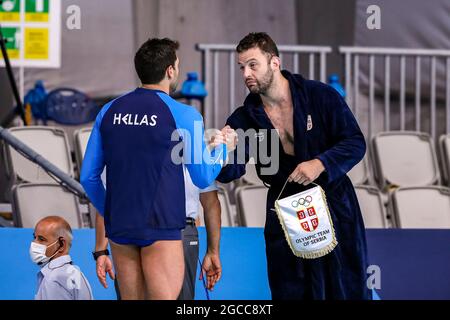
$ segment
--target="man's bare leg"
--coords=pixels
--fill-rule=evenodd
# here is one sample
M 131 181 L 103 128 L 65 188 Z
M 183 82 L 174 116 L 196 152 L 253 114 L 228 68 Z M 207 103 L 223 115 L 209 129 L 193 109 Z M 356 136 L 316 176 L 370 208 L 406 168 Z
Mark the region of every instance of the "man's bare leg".
M 121 298 L 123 300 L 145 300 L 145 281 L 141 265 L 140 248 L 132 245 L 121 245 L 110 241 L 110 244 L 112 252 L 114 267 L 118 281 Z
M 183 246 L 181 240 L 173 240 L 171 241 L 158 241 L 147 247 L 141 249 L 141 257 L 142 265 L 146 286 L 147 299 L 156 300 L 176 300 L 181 290 L 184 277 L 184 263 Z

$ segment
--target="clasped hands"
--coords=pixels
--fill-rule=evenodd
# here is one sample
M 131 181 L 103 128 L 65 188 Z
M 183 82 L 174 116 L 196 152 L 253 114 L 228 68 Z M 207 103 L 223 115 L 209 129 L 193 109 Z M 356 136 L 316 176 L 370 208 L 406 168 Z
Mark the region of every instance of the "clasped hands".
M 209 146 L 212 150 L 221 144 L 226 144 L 228 153 L 234 150 L 235 150 L 238 142 L 238 137 L 236 131 L 229 126 L 227 125 L 221 130 L 216 130 L 215 134 L 210 138 L 209 142 Z

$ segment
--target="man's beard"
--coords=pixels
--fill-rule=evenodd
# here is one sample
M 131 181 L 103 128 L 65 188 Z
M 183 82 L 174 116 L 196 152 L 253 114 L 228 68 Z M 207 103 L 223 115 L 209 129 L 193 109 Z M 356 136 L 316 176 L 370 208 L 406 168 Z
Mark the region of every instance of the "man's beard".
M 269 68 L 268 70 L 260 80 L 256 79 L 255 80 L 256 84 L 248 88 L 249 89 L 251 93 L 258 94 L 265 94 L 267 91 L 271 86 L 273 82 L 274 74 L 273 70 Z
M 170 94 L 173 94 L 176 90 L 178 86 L 178 79 L 173 82 L 171 83 L 170 84 L 169 88 Z

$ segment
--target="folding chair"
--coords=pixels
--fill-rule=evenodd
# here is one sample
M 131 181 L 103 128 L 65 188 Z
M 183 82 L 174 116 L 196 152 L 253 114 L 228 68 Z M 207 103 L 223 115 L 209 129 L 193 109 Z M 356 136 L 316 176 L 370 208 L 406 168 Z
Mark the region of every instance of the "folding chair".
M 30 126 L 28 127 L 18 127 L 9 129 L 12 135 L 13 135 L 49 161 L 61 170 L 70 176 L 74 177 L 73 167 L 70 150 L 66 133 L 62 129 L 50 127 L 38 126 Z M 6 153 L 7 175 L 13 185 L 19 182 L 50 183 L 55 183 L 55 180 L 39 166 L 30 161 L 20 154 L 10 146 L 5 146 Z
M 423 133 L 398 131 L 400 132 L 383 132 L 376 135 L 372 138 L 373 157 L 375 168 L 375 176 L 380 188 L 385 191 L 391 187 L 400 187 L 417 186 L 434 185 L 440 183 L 440 174 L 436 155 L 431 137 L 427 134 Z
M 434 186 L 428 186 L 426 187 L 406 187 L 396 189 L 391 195 L 391 199 L 390 204 L 394 213 L 396 221 L 396 225 L 400 228 L 450 228 L 450 188 Z
M 77 196 L 60 186 L 55 184 L 37 183 L 18 184 L 12 188 L 12 194 L 13 219 L 16 227 L 30 228 L 34 228 L 37 222 L 41 219 L 47 216 L 54 215 L 63 217 L 69 223 L 72 228 L 82 228 L 82 220 Z
M 439 140 L 440 153 L 442 169 L 443 176 L 445 181 L 446 185 L 450 187 L 450 134 L 446 134 L 448 135 L 442 135 Z
M 74 134 L 74 146 L 77 163 L 79 169 L 81 169 L 81 166 L 87 146 L 92 129 L 91 127 L 87 127 L 89 128 L 84 128 L 77 130 Z
M 258 177 L 256 169 L 254 162 L 250 161 L 246 166 L 246 173 L 241 178 L 244 185 L 255 185 L 262 186 L 264 185 L 261 179 Z
M 237 190 L 237 209 L 238 219 L 242 226 L 251 227 L 264 227 L 266 218 L 266 202 L 268 189 L 264 186 L 247 186 L 241 187 Z
M 92 127 L 85 127 L 75 131 L 73 135 L 74 139 L 74 146 L 76 161 L 78 169 L 78 173 L 80 174 L 83 160 L 87 147 L 91 132 L 92 132 Z M 95 227 L 96 212 L 97 212 L 93 205 L 90 202 L 88 212 L 89 210 L 89 217 L 91 226 Z M 102 181 L 106 189 L 106 168 L 102 171 L 101 177 Z
M 381 193 L 377 188 L 370 186 L 360 186 L 355 186 L 355 189 L 362 214 L 364 222 L 366 228 L 387 228 L 388 226 L 382 197 Z
M 362 185 L 368 182 L 368 168 L 366 158 L 363 158 L 358 164 L 353 167 L 351 171 L 348 172 L 348 175 L 354 186 L 355 185 Z
M 220 186 L 218 186 L 218 196 L 221 206 L 221 212 L 222 226 L 226 227 L 230 227 L 234 226 L 233 219 L 232 220 L 231 206 L 227 191 L 226 189 Z

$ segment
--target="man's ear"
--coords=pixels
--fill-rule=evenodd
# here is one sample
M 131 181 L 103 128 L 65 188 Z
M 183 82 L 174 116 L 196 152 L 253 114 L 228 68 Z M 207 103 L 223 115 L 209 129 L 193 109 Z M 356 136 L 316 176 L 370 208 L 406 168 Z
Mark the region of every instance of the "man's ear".
M 271 60 L 270 62 L 273 69 L 281 69 L 281 61 L 279 57 L 277 56 L 272 56 Z
M 58 251 L 60 252 L 63 252 L 65 249 L 67 244 L 66 240 L 62 237 L 61 236 L 58 240 L 60 249 L 59 247 Z
M 166 70 L 166 75 L 168 79 L 169 80 L 173 78 L 174 76 L 174 71 L 175 71 L 173 66 L 171 64 Z

